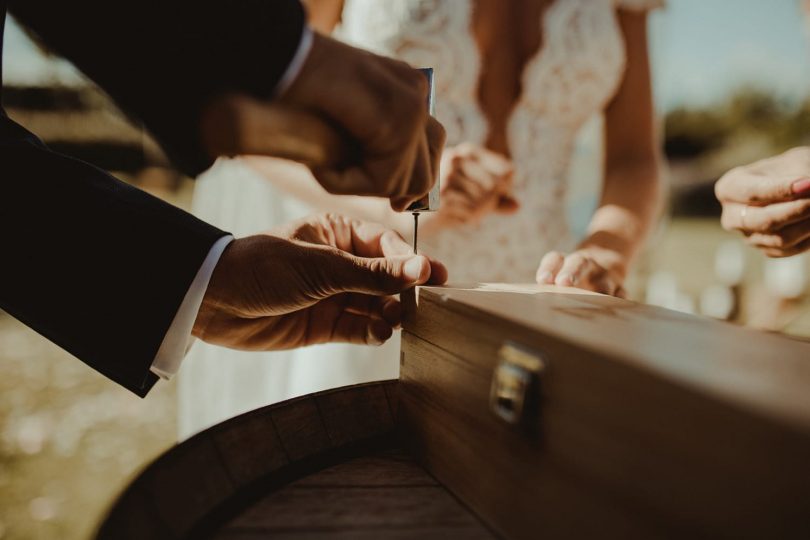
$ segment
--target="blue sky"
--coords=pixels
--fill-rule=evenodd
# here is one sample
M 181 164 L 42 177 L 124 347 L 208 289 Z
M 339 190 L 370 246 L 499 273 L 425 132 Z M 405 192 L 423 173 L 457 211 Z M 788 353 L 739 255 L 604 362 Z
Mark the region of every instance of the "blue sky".
M 656 97 L 662 111 L 680 105 L 704 105 L 719 102 L 736 88 L 745 85 L 753 85 L 793 101 L 810 96 L 810 25 L 799 8 L 800 0 L 668 0 L 667 8 L 653 14 L 650 26 L 651 47 Z M 43 78 L 74 84 L 82 80 L 68 64 L 45 61 L 34 52 L 18 28 L 9 27 L 6 36 L 6 79 L 10 82 L 34 82 Z
M 679 104 L 702 105 L 718 102 L 736 88 L 745 85 L 752 85 L 785 98 L 795 100 L 810 96 L 810 26 L 801 9 L 799 0 L 668 0 L 667 8 L 653 15 L 650 25 L 650 34 L 656 95 L 661 109 L 668 109 Z

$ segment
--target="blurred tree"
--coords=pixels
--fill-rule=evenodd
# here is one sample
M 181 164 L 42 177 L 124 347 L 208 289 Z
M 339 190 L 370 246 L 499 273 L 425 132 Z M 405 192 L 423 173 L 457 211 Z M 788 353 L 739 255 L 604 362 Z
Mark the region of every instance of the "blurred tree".
M 715 217 L 719 216 L 720 207 L 713 195 L 713 184 L 719 176 L 735 166 L 780 153 L 795 146 L 810 145 L 810 96 L 802 103 L 790 103 L 755 88 L 741 88 L 721 104 L 697 108 L 680 108 L 672 110 L 665 118 L 665 132 L 664 151 L 673 164 L 671 208 L 673 215 Z
M 728 123 L 728 119 L 714 110 L 708 109 L 699 110 L 682 108 L 678 108 L 670 112 L 665 118 L 665 153 L 671 159 L 693 159 L 723 145 L 729 135 L 732 128 Z
M 716 106 L 701 108 L 677 108 L 668 113 L 665 119 L 665 150 L 668 157 L 674 160 L 686 160 L 702 158 L 714 152 L 721 152 L 730 144 L 738 145 L 751 138 L 765 139 L 772 152 L 776 153 L 792 147 L 810 143 L 810 97 L 798 105 L 785 102 L 763 91 L 752 88 L 741 88 L 724 103 Z

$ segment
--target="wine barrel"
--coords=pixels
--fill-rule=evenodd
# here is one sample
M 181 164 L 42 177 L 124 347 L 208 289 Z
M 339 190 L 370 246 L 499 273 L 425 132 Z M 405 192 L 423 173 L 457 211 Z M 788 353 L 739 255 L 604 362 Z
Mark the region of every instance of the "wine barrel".
M 205 538 L 243 540 L 254 538 L 312 539 L 331 538 L 371 539 L 494 538 L 478 519 L 411 458 L 398 444 L 394 431 L 396 380 L 337 389 L 305 396 L 247 413 L 211 428 L 174 447 L 148 466 L 118 499 L 96 535 L 100 539 L 158 539 Z

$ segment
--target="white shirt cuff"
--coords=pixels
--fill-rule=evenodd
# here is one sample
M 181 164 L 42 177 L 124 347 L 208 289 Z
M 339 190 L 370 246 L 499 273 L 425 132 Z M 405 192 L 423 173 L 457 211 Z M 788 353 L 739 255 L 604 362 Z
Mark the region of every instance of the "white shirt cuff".
M 310 53 L 313 43 L 313 31 L 305 24 L 297 50 L 278 83 L 275 89 L 275 97 L 281 96 L 293 83 L 300 73 Z
M 192 334 L 193 326 L 196 319 L 211 277 L 220 258 L 225 249 L 234 238 L 229 235 L 221 238 L 212 246 L 206 258 L 198 271 L 177 312 L 170 327 L 165 336 L 151 366 L 151 371 L 163 379 L 169 379 L 178 372 L 183 359 L 194 341 Z

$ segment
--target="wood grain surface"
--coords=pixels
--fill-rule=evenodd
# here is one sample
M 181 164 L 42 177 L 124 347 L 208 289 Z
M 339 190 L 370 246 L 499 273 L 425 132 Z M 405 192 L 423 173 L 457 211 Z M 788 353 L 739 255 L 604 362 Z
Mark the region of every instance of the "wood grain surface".
M 496 339 L 506 322 L 613 360 L 628 366 L 694 389 L 710 393 L 760 414 L 772 415 L 781 421 L 790 422 L 802 429 L 810 429 L 810 343 L 710 319 L 575 289 L 536 285 L 478 284 L 458 287 L 421 287 L 418 296 L 432 306 L 441 305 L 464 321 L 477 319 L 479 313 L 489 313 L 501 324 L 487 332 Z M 441 333 L 436 325 L 422 324 L 421 329 L 435 337 Z M 436 344 L 430 336 L 423 336 Z
M 810 400 L 810 351 L 807 344 L 612 298 L 536 287 L 490 286 L 482 288 L 421 288 L 417 305 L 406 305 L 399 406 L 401 429 L 424 466 L 505 538 L 565 537 L 640 538 L 805 538 L 810 537 Z M 506 425 L 489 410 L 489 389 L 499 347 L 510 340 L 540 352 L 548 366 L 540 376 L 539 409 L 529 423 L 518 427 Z
M 390 399 L 396 381 L 362 385 L 314 394 L 267 407 L 240 416 L 204 431 L 167 452 L 145 469 L 114 505 L 98 533 L 99 539 L 169 539 L 210 537 L 224 524 L 254 502 L 294 481 L 332 466 L 393 444 L 394 419 Z M 302 520 L 309 521 L 308 513 L 317 514 L 322 508 L 300 507 Z M 391 478 L 408 481 L 401 468 L 391 467 Z M 313 500 L 299 497 L 300 502 L 307 504 Z M 305 482 L 300 489 L 307 489 Z
M 402 539 L 461 538 L 488 539 L 495 538 L 473 515 L 407 455 L 398 450 L 389 450 L 345 462 L 313 474 L 268 495 L 254 504 L 220 531 L 215 538 L 222 540 L 265 538 L 301 539 L 350 538 Z

